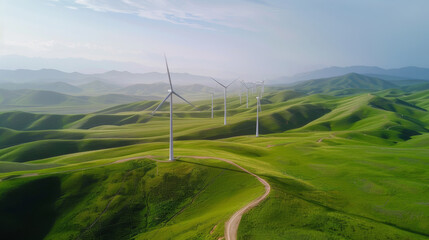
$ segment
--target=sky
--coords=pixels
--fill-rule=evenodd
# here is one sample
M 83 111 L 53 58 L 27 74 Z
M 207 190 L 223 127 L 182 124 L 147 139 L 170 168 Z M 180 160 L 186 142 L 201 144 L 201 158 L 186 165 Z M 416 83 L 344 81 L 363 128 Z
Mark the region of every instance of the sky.
M 429 67 L 429 1 L 425 0 L 255 0 L 63 0 L 0 0 L 0 56 L 15 55 L 37 58 L 70 58 L 132 62 L 142 66 L 142 71 L 164 71 L 163 55 L 166 54 L 172 71 L 214 76 L 260 78 L 289 75 L 330 66 L 366 65 L 393 68 L 408 66 Z M 90 71 L 90 67 L 76 70 Z

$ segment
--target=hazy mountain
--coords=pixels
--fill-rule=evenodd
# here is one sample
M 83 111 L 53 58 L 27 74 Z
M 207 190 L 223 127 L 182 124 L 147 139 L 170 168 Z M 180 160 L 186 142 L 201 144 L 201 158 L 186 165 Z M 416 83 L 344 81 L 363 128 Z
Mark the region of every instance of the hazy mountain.
M 129 95 L 146 95 L 161 96 L 165 96 L 170 88 L 170 85 L 167 83 L 155 83 L 151 84 L 137 84 L 125 87 L 116 91 L 116 92 Z M 204 85 L 198 84 L 193 84 L 191 85 L 180 85 L 176 86 L 174 90 L 181 94 L 188 94 L 197 95 L 212 92 L 213 88 Z
M 58 105 L 65 106 L 81 106 L 91 104 L 120 104 L 133 102 L 150 99 L 148 97 L 136 96 L 132 96 L 116 94 L 111 94 L 99 96 L 73 96 L 65 94 L 55 92 L 51 91 L 35 90 L 10 90 L 0 89 L 0 106 L 15 106 L 20 107 L 24 106 L 27 107 L 35 106 L 33 107 Z
M 20 70 L 0 70 L 0 83 L 10 82 L 15 83 L 21 83 L 34 82 L 38 83 L 61 82 L 65 82 L 70 84 L 79 85 L 96 81 L 102 81 L 107 83 L 125 86 L 138 83 L 147 84 L 159 82 L 168 83 L 168 77 L 166 73 L 148 72 L 150 73 L 133 73 L 125 71 L 112 71 L 96 74 L 84 74 L 75 72 L 71 73 L 68 73 L 52 69 L 30 70 L 18 69 Z M 212 81 L 209 77 L 194 75 L 186 73 L 171 73 L 171 76 L 174 81 L 174 84 L 193 84 L 197 83 L 200 84 L 207 83 L 211 85 Z
M 101 80 L 95 80 L 85 84 L 79 85 L 79 88 L 83 90 L 86 93 L 110 93 L 115 91 L 121 88 L 120 86 L 113 84 L 107 83 Z
M 130 62 L 125 62 L 105 60 L 92 60 L 81 58 L 42 58 L 36 57 L 36 58 L 14 55 L 5 55 L 0 57 L 0 69 L 46 69 L 51 68 L 60 70 L 66 72 L 79 72 L 92 73 L 105 72 L 114 69 L 121 71 L 144 72 L 154 71 L 154 69 L 138 63 Z
M 110 71 L 105 73 L 99 74 L 94 74 L 91 76 L 103 79 L 112 83 L 117 83 L 138 84 L 140 83 L 145 84 L 161 82 L 168 83 L 168 77 L 166 73 L 151 72 L 147 73 L 132 73 L 125 71 L 119 72 L 121 71 Z M 203 76 L 194 75 L 186 73 L 171 73 L 171 77 L 174 81 L 174 84 L 188 84 L 199 83 L 210 82 L 212 81 L 209 77 Z
M 82 89 L 80 88 L 67 83 L 62 82 L 44 83 L 12 83 L 8 82 L 10 83 L 1 83 L 1 88 L 11 90 L 27 89 L 32 90 L 43 90 L 59 92 L 59 93 L 74 94 L 81 93 Z
M 79 73 L 75 72 L 71 73 L 67 73 L 60 71 L 52 69 L 31 70 L 21 69 L 16 70 L 0 70 L 0 83 L 3 82 L 23 83 L 32 82 L 38 83 L 57 82 L 61 81 L 62 82 L 73 83 L 78 82 L 86 77 L 84 74 Z
M 367 76 L 355 73 L 352 73 L 344 75 L 338 77 L 326 78 L 311 80 L 296 84 L 292 87 L 294 90 L 306 92 L 311 93 L 326 93 L 337 90 L 348 89 L 364 89 L 379 90 L 398 87 L 398 86 L 388 81 L 377 78 Z
M 269 83 L 279 84 L 283 84 L 288 83 L 299 81 L 332 77 L 339 76 L 351 73 L 355 73 L 377 77 L 381 79 L 390 80 L 397 80 L 418 79 L 429 80 L 429 68 L 409 67 L 400 68 L 394 69 L 385 69 L 377 67 L 367 66 L 352 66 L 350 67 L 331 67 L 308 72 L 304 73 L 297 74 L 293 76 L 289 77 L 282 77 L 270 80 Z

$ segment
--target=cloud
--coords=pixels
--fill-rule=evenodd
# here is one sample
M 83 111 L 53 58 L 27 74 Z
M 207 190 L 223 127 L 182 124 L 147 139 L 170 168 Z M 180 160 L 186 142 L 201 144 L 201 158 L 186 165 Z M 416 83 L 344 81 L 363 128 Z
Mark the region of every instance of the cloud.
M 19 47 L 21 48 L 39 52 L 54 51 L 65 49 L 76 50 L 90 50 L 94 51 L 98 50 L 105 51 L 112 51 L 113 49 L 112 47 L 104 46 L 103 45 L 86 42 L 72 42 L 52 40 L 16 40 L 14 41 L 10 40 L 6 40 L 3 44 L 9 47 Z
M 261 0 L 254 1 L 245 0 L 225 1 L 209 1 L 187 0 L 183 1 L 165 0 L 75 0 L 75 3 L 89 9 L 100 12 L 110 12 L 136 15 L 147 19 L 156 20 L 199 28 L 213 29 L 221 26 L 226 27 L 250 30 L 255 30 L 255 26 L 258 22 L 270 17 L 271 8 Z
M 78 8 L 74 6 L 67 6 L 65 7 L 71 10 L 78 10 Z

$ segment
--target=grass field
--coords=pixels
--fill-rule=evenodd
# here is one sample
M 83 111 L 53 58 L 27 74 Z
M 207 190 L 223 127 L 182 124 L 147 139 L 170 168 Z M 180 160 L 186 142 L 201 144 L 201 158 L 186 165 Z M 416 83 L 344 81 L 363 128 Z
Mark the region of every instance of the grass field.
M 255 130 L 256 100 L 251 96 L 248 109 L 235 97 L 229 97 L 230 114 L 227 126 L 223 126 L 221 98 L 216 100 L 215 118 L 210 120 L 209 102 L 196 102 L 200 112 L 182 104 L 175 105 L 174 124 L 176 161 L 171 163 L 157 162 L 150 158 L 166 160 L 168 152 L 168 119 L 167 106 L 154 116 L 149 115 L 156 102 L 144 102 L 122 105 L 92 114 L 65 115 L 34 114 L 19 112 L 0 113 L 0 228 L 8 239 L 74 239 L 218 239 L 223 236 L 224 224 L 233 213 L 263 193 L 263 186 L 253 177 L 226 163 L 214 159 L 204 160 L 180 156 L 203 156 L 226 158 L 267 180 L 273 188 L 267 200 L 243 216 L 238 233 L 238 239 L 429 239 L 429 144 L 428 90 L 410 93 L 390 90 L 368 92 L 354 91 L 324 95 L 318 94 L 308 95 L 288 90 L 269 93 L 262 99 L 262 113 L 260 117 L 260 138 L 254 137 Z M 139 156 L 156 156 L 122 162 L 116 161 Z

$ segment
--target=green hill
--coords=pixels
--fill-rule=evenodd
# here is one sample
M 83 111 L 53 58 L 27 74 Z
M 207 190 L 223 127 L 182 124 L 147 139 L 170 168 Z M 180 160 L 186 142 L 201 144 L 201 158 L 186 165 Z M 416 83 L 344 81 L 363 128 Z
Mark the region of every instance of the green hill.
M 360 89 L 375 90 L 379 90 L 399 87 L 392 83 L 382 79 L 376 78 L 354 73 L 350 73 L 342 76 L 329 78 L 311 80 L 300 83 L 290 87 L 297 91 L 301 91 L 309 93 L 327 93 L 338 90 L 349 89 Z
M 96 96 L 74 96 L 51 91 L 37 90 L 8 90 L 0 89 L 0 111 L 6 111 L 21 110 L 35 112 L 62 112 L 66 111 L 83 113 L 101 109 L 121 104 L 135 102 L 153 98 L 149 97 L 135 96 L 131 96 L 120 94 L 111 94 Z
M 90 82 L 78 86 L 86 93 L 92 93 L 96 94 L 107 93 L 111 93 L 119 89 L 120 89 L 120 87 L 116 85 L 107 83 L 101 80 L 94 80 Z
M 82 89 L 73 85 L 69 84 L 65 82 L 40 83 L 30 83 L 32 82 L 25 83 L 21 83 L 5 82 L 7 83 L 2 83 L 1 88 L 9 90 L 37 90 L 52 91 L 67 94 L 77 94 L 82 92 Z
M 425 82 L 425 83 L 414 84 L 412 85 L 406 86 L 401 89 L 404 89 L 406 91 L 411 92 L 424 90 L 429 89 L 429 82 Z
M 227 159 L 245 168 L 264 179 L 271 185 L 271 192 L 266 200 L 242 216 L 237 239 L 428 239 L 429 233 L 428 185 L 429 94 L 428 90 L 412 92 L 396 89 L 374 90 L 370 92 L 347 88 L 323 94 L 308 94 L 288 90 L 267 93 L 263 96 L 259 122 L 261 136 L 255 138 L 256 110 L 256 95 L 249 96 L 249 108 L 234 95 L 228 97 L 228 125 L 223 126 L 223 99 L 215 99 L 215 118 L 210 118 L 210 100 L 194 101 L 200 111 L 177 101 L 174 106 L 174 142 L 176 162 L 160 162 L 168 157 L 169 115 L 168 104 L 153 116 L 149 114 L 160 101 L 143 101 L 111 107 L 95 113 L 70 115 L 17 112 L 0 113 L 0 227 L 2 236 L 11 239 L 111 239 L 221 239 L 224 235 L 225 223 L 236 211 L 262 194 L 264 188 L 254 177 L 227 163 L 214 158 Z M 208 159 L 200 159 L 190 156 L 202 156 Z

